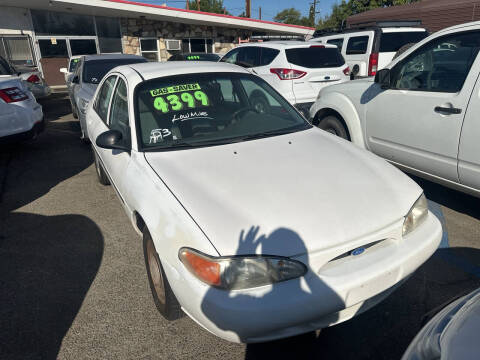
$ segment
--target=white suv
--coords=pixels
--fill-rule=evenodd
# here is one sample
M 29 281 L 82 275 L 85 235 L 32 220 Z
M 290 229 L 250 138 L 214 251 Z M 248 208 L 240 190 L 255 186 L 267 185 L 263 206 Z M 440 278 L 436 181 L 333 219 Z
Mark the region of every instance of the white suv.
M 298 41 L 274 41 L 243 44 L 228 52 L 220 61 L 236 64 L 249 69 L 255 74 L 261 77 L 271 85 L 303 114 L 308 118 L 308 111 L 315 100 L 320 90 L 326 86 L 337 83 L 348 81 L 350 71 L 338 49 L 332 45 L 315 44 Z
M 422 40 L 429 35 L 425 28 L 413 27 L 385 26 L 381 26 L 375 26 L 367 28 L 357 29 L 350 29 L 337 33 L 316 33 L 317 37 L 310 40 L 310 42 L 336 45 L 341 52 L 347 63 L 357 77 L 375 76 L 376 72 L 382 69 L 392 61 L 397 51 L 407 44 L 413 44 Z M 390 23 L 383 25 L 393 25 Z
M 480 56 L 480 21 L 456 26 L 439 31 L 409 49 L 376 75 L 375 79 L 356 80 L 347 84 L 335 85 L 321 91 L 310 112 L 312 123 L 323 129 L 347 139 L 383 157 L 407 171 L 445 185 L 480 197 L 480 122 L 478 118 L 480 107 Z

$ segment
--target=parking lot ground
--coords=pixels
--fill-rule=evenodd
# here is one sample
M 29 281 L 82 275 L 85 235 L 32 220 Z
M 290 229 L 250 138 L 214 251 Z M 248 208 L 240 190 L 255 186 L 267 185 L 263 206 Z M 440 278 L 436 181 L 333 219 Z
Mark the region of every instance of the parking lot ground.
M 135 233 L 111 187 L 104 187 L 97 182 L 90 147 L 80 142 L 78 122 L 70 113 L 68 100 L 60 94 L 44 102 L 44 109 L 48 122 L 46 132 L 35 141 L 0 149 L 0 173 L 4 179 L 0 207 L 0 359 L 280 359 L 398 359 L 420 328 L 425 315 L 445 302 L 480 286 L 480 209 L 478 199 L 418 179 L 432 203 L 443 217 L 447 236 L 434 256 L 389 297 L 383 303 L 350 321 L 321 331 L 263 344 L 245 345 L 228 343 L 210 334 L 187 317 L 171 323 L 164 320 L 156 311 L 148 286 L 140 237 Z

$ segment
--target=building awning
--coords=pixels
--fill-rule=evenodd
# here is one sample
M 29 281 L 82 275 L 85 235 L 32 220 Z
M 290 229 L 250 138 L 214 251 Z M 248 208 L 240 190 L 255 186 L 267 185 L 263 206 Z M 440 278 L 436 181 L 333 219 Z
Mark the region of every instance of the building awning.
M 83 0 L 80 2 L 76 0 L 2 0 L 1 5 L 6 6 L 48 10 L 100 16 L 135 18 L 143 17 L 147 19 L 160 21 L 177 22 L 194 25 L 215 26 L 249 30 L 253 31 L 292 35 L 310 35 L 314 32 L 313 28 L 296 25 L 285 24 L 267 21 L 248 18 L 244 18 L 220 14 L 215 14 L 192 10 L 187 10 L 126 0 Z

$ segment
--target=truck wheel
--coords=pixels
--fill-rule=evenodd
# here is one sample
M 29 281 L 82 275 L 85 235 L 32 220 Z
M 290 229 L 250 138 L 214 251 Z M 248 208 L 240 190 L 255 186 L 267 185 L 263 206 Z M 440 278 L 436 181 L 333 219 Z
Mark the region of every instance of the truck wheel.
M 144 230 L 143 241 L 144 255 L 148 279 L 153 298 L 157 309 L 164 318 L 168 320 L 175 320 L 183 316 L 180 305 L 177 300 L 169 284 L 164 271 L 153 241 L 147 229 Z
M 334 115 L 329 115 L 320 120 L 320 121 L 318 125 L 319 128 L 332 134 L 340 137 L 346 140 L 350 140 L 348 132 L 342 121 Z
M 100 184 L 105 185 L 110 185 L 110 182 L 101 164 L 97 154 L 93 147 L 92 148 L 93 153 L 94 157 L 94 160 L 97 177 Z

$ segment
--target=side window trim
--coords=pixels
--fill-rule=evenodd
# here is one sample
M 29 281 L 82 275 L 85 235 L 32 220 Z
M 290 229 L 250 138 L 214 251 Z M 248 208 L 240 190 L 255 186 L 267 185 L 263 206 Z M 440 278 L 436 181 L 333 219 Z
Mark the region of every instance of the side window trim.
M 113 89 L 109 100 L 108 107 L 107 116 L 105 124 L 106 124 L 109 129 L 110 127 L 110 116 L 111 108 L 113 100 L 114 94 L 115 96 L 115 91 L 116 91 L 119 78 L 118 74 L 115 73 L 111 75 L 117 76 L 114 83 L 112 87 Z

